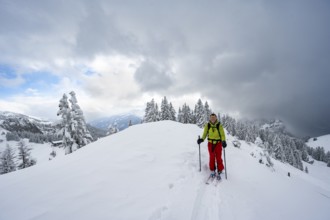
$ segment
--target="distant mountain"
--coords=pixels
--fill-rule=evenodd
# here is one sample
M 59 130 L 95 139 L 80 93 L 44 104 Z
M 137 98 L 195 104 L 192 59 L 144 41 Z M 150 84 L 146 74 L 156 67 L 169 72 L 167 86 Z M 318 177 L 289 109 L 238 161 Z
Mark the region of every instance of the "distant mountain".
M 5 111 L 0 111 L 0 127 L 1 127 L 11 132 L 28 132 L 37 134 L 41 134 L 54 133 L 56 129 L 56 125 L 52 122 L 46 120 L 40 119 L 22 114 Z
M 89 124 L 97 128 L 107 131 L 111 125 L 117 124 L 117 127 L 120 131 L 125 129 L 128 127 L 130 120 L 132 124 L 132 125 L 141 123 L 142 118 L 136 115 L 128 113 L 129 114 L 123 114 L 115 115 L 108 117 L 100 118 L 89 122 Z

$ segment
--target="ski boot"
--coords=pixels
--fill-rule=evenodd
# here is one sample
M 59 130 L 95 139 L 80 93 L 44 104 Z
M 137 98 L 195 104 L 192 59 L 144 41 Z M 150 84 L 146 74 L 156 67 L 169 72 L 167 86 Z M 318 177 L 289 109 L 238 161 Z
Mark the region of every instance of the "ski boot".
M 219 171 L 217 177 L 216 176 L 217 180 L 221 180 L 221 175 L 222 171 Z

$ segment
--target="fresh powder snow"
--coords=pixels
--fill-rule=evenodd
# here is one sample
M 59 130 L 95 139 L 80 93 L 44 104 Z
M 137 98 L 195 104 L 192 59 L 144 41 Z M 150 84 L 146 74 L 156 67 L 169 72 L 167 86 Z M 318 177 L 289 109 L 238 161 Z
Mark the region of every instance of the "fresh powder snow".
M 264 159 L 262 155 L 263 149 L 242 141 L 239 149 L 233 146 L 234 137 L 227 135 L 228 146 L 226 150 L 228 180 L 224 178 L 217 186 L 204 184 L 209 174 L 207 145 L 206 141 L 201 144 L 202 173 L 199 169 L 197 137 L 202 134 L 202 129 L 195 125 L 183 124 L 171 121 L 163 121 L 145 124 L 135 125 L 123 131 L 101 139 L 86 146 L 70 154 L 42 164 L 0 176 L 1 207 L 0 220 L 56 220 L 60 219 L 83 220 L 161 220 L 170 219 L 213 220 L 217 219 L 236 220 L 287 220 L 291 219 L 308 220 L 328 220 L 330 215 L 330 170 L 324 163 L 304 164 L 309 170 L 309 174 L 272 159 L 274 167 L 268 167 L 259 161 Z

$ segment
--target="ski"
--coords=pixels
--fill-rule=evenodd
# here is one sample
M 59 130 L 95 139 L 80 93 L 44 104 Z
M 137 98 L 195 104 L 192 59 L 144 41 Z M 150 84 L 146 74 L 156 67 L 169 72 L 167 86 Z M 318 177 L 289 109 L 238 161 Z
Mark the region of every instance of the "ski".
M 208 185 L 213 182 L 213 181 L 215 178 L 215 176 L 212 177 L 211 174 L 207 179 L 205 183 Z

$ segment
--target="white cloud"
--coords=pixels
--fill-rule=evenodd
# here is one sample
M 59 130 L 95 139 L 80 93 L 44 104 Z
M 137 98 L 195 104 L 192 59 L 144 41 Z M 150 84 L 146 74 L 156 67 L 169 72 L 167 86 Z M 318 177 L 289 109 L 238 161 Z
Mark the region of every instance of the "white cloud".
M 0 86 L 5 87 L 17 87 L 21 85 L 25 82 L 24 78 L 22 76 L 18 75 L 14 78 L 8 78 L 0 75 Z
M 40 94 L 38 90 L 38 89 L 29 88 L 25 90 L 25 93 L 28 95 L 39 96 Z

